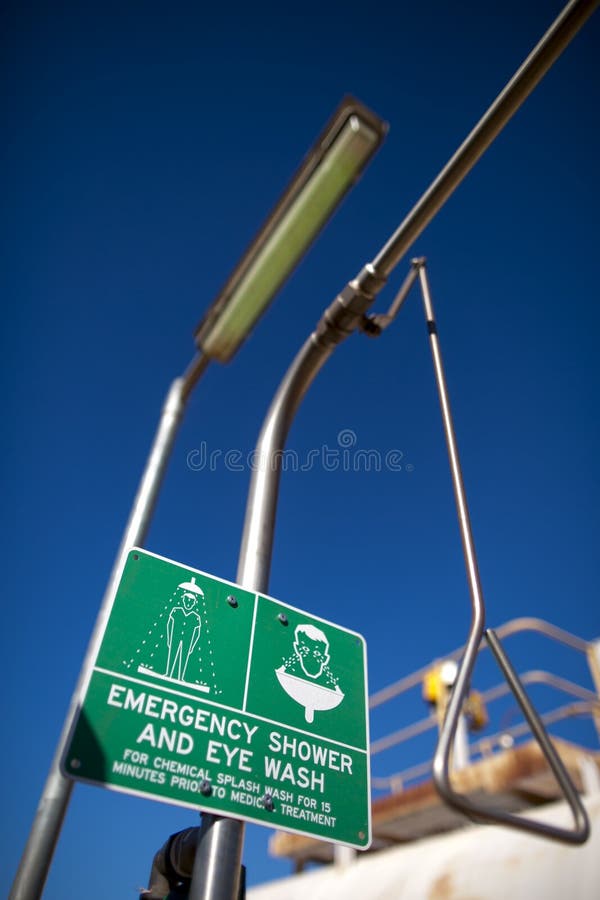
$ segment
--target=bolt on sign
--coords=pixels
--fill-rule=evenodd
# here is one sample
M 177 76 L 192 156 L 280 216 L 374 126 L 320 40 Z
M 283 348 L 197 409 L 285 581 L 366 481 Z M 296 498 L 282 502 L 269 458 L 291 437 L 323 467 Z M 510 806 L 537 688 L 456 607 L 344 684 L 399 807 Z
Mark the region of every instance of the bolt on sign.
M 62 764 L 65 774 L 89 783 L 362 848 L 369 846 L 371 836 L 367 706 L 366 645 L 362 637 L 281 602 L 136 548 L 128 555 L 95 663 L 80 698 L 79 710 Z

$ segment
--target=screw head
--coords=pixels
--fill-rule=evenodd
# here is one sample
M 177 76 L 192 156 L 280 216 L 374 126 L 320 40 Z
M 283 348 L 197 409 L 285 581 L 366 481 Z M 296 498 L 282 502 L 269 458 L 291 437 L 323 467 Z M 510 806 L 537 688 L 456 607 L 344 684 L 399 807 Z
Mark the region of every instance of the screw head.
M 277 618 L 282 625 L 287 626 L 288 624 L 288 619 L 284 612 L 280 612 L 282 613 L 279 613 Z
M 274 807 L 273 798 L 271 794 L 267 792 L 263 797 L 263 805 L 266 811 L 273 811 Z
M 200 792 L 205 796 L 210 796 L 213 790 L 210 781 L 204 779 L 200 784 Z
M 234 595 L 229 595 L 227 598 L 227 603 L 233 608 L 237 608 L 239 604 L 237 599 Z

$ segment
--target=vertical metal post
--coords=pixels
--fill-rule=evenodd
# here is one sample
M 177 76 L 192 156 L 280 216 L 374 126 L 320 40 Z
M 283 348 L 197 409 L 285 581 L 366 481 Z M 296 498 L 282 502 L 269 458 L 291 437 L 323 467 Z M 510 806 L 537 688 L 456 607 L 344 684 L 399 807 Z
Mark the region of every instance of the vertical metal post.
M 462 714 L 459 718 L 454 745 L 454 751 L 452 759 L 452 767 L 456 772 L 469 766 L 470 759 L 468 731 L 466 717 Z
M 357 329 L 382 283 L 371 266 L 367 265 L 342 291 L 324 313 L 315 330 L 306 341 L 294 359 L 275 394 L 266 416 L 258 439 L 255 454 L 258 463 L 253 470 L 247 503 L 236 581 L 250 591 L 264 592 L 268 590 L 281 467 L 282 454 L 292 422 L 303 398 L 320 370 L 338 345 Z M 210 815 L 204 817 L 207 822 L 206 833 L 200 835 L 189 896 L 190 900 L 237 900 L 244 831 L 244 825 L 242 821 Z
M 192 875 L 192 880 L 188 895 L 189 900 L 209 899 L 214 900 L 238 900 L 240 892 L 242 855 L 245 825 L 242 821 L 204 813 L 202 826 L 199 833 Z
M 600 772 L 597 764 L 592 755 L 582 755 L 579 759 L 578 764 L 584 795 L 591 796 L 600 794 Z
M 346 868 L 353 863 L 356 859 L 358 851 L 353 848 L 338 844 L 333 846 L 333 857 L 334 863 L 338 868 L 342 869 Z
M 186 402 L 192 388 L 208 364 L 208 359 L 199 356 L 184 376 L 173 381 L 165 401 L 155 436 L 113 567 L 78 680 L 66 717 L 23 855 L 10 894 L 10 900 L 40 900 L 73 788 L 73 781 L 65 777 L 60 770 L 60 761 L 63 755 L 76 713 L 81 688 L 89 673 L 97 654 L 127 552 L 132 545 L 142 545 L 148 530 L 168 461 L 182 417 Z
M 318 344 L 311 335 L 298 354 L 280 385 L 265 419 L 258 441 L 255 457 L 260 461 L 253 471 L 247 505 L 236 580 L 248 590 L 264 592 L 268 589 L 281 465 L 280 451 L 284 448 L 288 432 L 295 413 L 305 393 L 334 348 Z M 245 825 L 243 821 L 206 814 L 203 817 L 204 827 L 199 838 L 189 896 L 190 900 L 237 900 L 239 888 Z

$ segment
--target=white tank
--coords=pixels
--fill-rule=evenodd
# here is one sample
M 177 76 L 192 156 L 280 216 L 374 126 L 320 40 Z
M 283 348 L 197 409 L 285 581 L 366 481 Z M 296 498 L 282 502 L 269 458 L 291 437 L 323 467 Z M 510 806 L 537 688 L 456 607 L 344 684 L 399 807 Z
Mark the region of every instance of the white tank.
M 248 900 L 600 900 L 600 795 L 585 798 L 591 826 L 591 836 L 584 846 L 574 847 L 499 826 L 472 825 L 445 835 L 427 838 L 411 844 L 370 854 L 359 854 L 354 862 L 344 865 L 332 865 L 248 889 Z M 527 813 L 530 818 L 571 827 L 571 813 L 564 803 L 556 803 Z

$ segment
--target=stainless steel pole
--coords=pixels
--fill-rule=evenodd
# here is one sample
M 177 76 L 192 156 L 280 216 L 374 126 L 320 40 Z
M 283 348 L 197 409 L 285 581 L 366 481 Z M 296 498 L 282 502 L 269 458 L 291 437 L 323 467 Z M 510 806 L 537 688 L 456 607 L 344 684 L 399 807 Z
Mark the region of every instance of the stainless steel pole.
M 599 0 L 571 0 L 556 19 L 497 98 L 464 141 L 450 160 L 410 212 L 373 261 L 373 266 L 381 276 L 387 277 L 442 206 L 536 86 L 597 7 Z
M 333 350 L 315 342 L 313 334 L 298 354 L 283 380 L 270 407 L 258 441 L 256 458 L 259 462 L 252 475 L 236 580 L 249 590 L 264 591 L 268 588 L 279 482 L 280 467 L 277 451 L 283 449 L 293 417 L 303 397 L 314 378 Z M 205 814 L 203 820 L 205 826 L 199 836 L 189 896 L 190 900 L 238 900 L 245 826 L 243 821 Z
M 62 774 L 59 766 L 77 710 L 77 703 L 82 685 L 87 678 L 96 656 L 127 552 L 132 545 L 142 545 L 148 530 L 168 461 L 190 392 L 208 365 L 208 358 L 197 357 L 183 376 L 174 380 L 167 395 L 151 449 L 107 586 L 80 674 L 79 680 L 71 701 L 23 855 L 10 894 L 10 900 L 40 900 L 73 788 L 73 781 Z
M 316 376 L 333 351 L 333 346 L 326 347 L 316 342 L 313 334 L 298 353 L 275 395 L 258 439 L 255 456 L 258 462 L 251 479 L 237 573 L 237 581 L 252 590 L 264 591 L 268 589 L 276 512 L 280 479 L 280 460 L 278 456 L 285 447 L 290 426 L 303 397 Z
M 366 266 L 332 303 L 293 361 L 282 381 L 269 408 L 258 439 L 255 455 L 258 461 L 251 478 L 236 579 L 239 584 L 252 591 L 267 592 L 269 581 L 276 511 L 280 478 L 282 453 L 291 424 L 303 398 L 316 376 L 337 345 L 355 330 L 376 296 L 379 280 L 370 266 Z M 206 826 L 199 838 L 189 896 L 190 900 L 237 900 L 244 835 L 244 823 L 238 820 L 205 814 L 203 818 Z
M 244 835 L 244 822 L 235 819 L 225 818 L 210 814 L 204 814 L 195 856 L 191 885 L 188 894 L 189 900 L 198 900 L 198 898 L 210 898 L 210 900 L 238 900 L 239 896 Z

